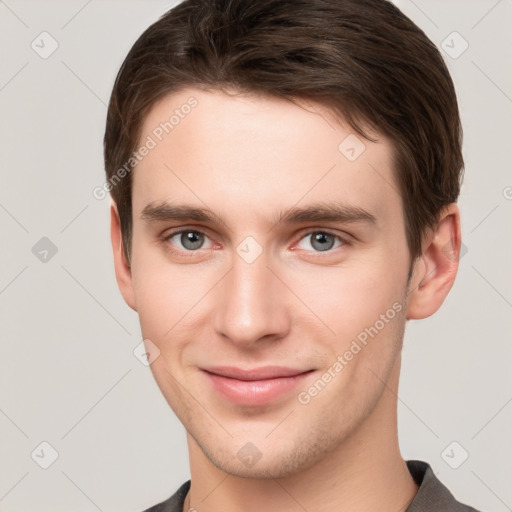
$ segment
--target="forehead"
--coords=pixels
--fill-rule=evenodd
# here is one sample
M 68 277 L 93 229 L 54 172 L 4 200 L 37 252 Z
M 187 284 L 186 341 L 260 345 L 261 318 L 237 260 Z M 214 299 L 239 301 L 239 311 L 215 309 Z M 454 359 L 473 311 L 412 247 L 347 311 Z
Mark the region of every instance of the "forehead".
M 229 215 L 232 208 L 238 219 L 270 221 L 274 212 L 298 203 L 340 201 L 372 211 L 378 216 L 392 209 L 401 209 L 401 204 L 394 178 L 392 145 L 388 139 L 376 133 L 370 133 L 378 142 L 373 143 L 359 135 L 348 125 L 337 120 L 327 107 L 313 102 L 299 101 L 299 105 L 281 98 L 188 88 L 164 97 L 154 105 L 144 120 L 139 144 L 152 147 L 135 167 L 133 186 L 133 203 L 135 216 L 150 202 L 166 201 L 190 203 Z

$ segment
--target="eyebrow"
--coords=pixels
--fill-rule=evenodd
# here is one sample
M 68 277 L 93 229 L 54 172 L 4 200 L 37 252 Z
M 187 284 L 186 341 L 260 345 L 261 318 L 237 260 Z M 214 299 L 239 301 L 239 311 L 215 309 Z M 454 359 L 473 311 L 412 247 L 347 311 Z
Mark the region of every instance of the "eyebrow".
M 373 225 L 377 224 L 377 217 L 370 212 L 362 208 L 352 205 L 335 202 L 336 203 L 317 203 L 302 207 L 294 207 L 281 211 L 272 223 L 272 229 L 278 225 L 283 224 L 288 225 L 312 222 L 351 223 L 367 223 Z M 192 221 L 215 224 L 216 223 L 226 225 L 226 221 L 209 209 L 184 204 L 180 205 L 167 202 L 151 202 L 145 206 L 139 218 L 147 222 L 158 221 Z

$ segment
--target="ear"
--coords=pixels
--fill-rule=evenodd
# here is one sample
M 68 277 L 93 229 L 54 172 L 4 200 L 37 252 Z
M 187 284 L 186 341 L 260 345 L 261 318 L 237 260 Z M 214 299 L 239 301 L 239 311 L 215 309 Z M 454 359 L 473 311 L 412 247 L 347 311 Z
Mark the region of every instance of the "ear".
M 421 256 L 416 260 L 409 286 L 406 315 L 406 319 L 420 319 L 428 317 L 435 313 L 440 307 L 448 294 L 455 280 L 458 268 L 461 243 L 460 213 L 456 203 L 450 203 L 442 212 L 434 230 L 429 232 L 425 238 Z
M 132 275 L 130 266 L 127 260 L 123 249 L 121 225 L 118 212 L 115 203 L 112 203 L 110 213 L 111 211 L 111 237 L 113 252 L 115 272 L 118 286 L 125 301 L 133 310 L 137 311 L 136 307 L 135 296 L 133 288 Z

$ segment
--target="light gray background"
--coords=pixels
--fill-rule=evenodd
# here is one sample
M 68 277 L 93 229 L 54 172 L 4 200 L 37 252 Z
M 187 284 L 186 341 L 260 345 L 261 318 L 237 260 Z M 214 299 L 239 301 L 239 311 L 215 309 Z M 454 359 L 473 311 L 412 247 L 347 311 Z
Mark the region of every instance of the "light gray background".
M 44 1 L 0 0 L 0 35 L 2 58 L 0 71 L 1 151 L 0 219 L 2 230 L 0 286 L 1 341 L 0 370 L 0 511 L 137 511 L 166 498 L 190 476 L 184 429 L 164 400 L 149 370 L 131 353 L 141 340 L 137 315 L 124 304 L 115 281 L 109 237 L 108 200 L 95 200 L 91 190 L 103 182 L 102 142 L 107 102 L 120 64 L 138 35 L 173 4 L 168 1 Z M 462 259 L 456 283 L 443 308 L 431 319 L 407 324 L 399 400 L 399 431 L 403 456 L 429 461 L 438 476 L 460 500 L 486 511 L 511 511 L 512 409 L 511 362 L 511 173 L 511 4 L 510 0 L 450 1 L 402 0 L 398 4 L 440 46 L 459 54 L 465 39 L 470 47 L 456 59 L 444 53 L 458 92 L 465 137 L 466 176 L 460 200 L 464 243 L 468 250 Z M 30 45 L 45 30 L 59 43 L 56 51 L 44 60 Z M 46 262 L 39 261 L 31 249 L 42 237 L 48 237 L 59 251 Z M 46 470 L 37 465 L 51 455 L 43 440 L 55 448 L 59 458 Z M 461 461 L 465 449 L 470 457 L 457 469 L 450 468 Z

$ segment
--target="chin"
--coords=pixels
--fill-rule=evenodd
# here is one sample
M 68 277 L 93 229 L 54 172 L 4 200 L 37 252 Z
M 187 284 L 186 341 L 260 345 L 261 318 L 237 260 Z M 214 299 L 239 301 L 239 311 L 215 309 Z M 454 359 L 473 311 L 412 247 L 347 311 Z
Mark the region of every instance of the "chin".
M 261 479 L 271 479 L 288 477 L 306 470 L 320 461 L 331 451 L 337 440 L 323 436 L 319 439 L 314 439 L 310 436 L 306 439 L 301 439 L 293 442 L 277 439 L 275 446 L 267 440 L 243 443 L 233 440 L 229 440 L 227 445 L 222 446 L 220 441 L 209 439 L 206 443 L 195 440 L 202 451 L 212 464 L 220 470 L 230 475 L 242 478 Z M 257 447 L 262 445 L 261 452 Z

